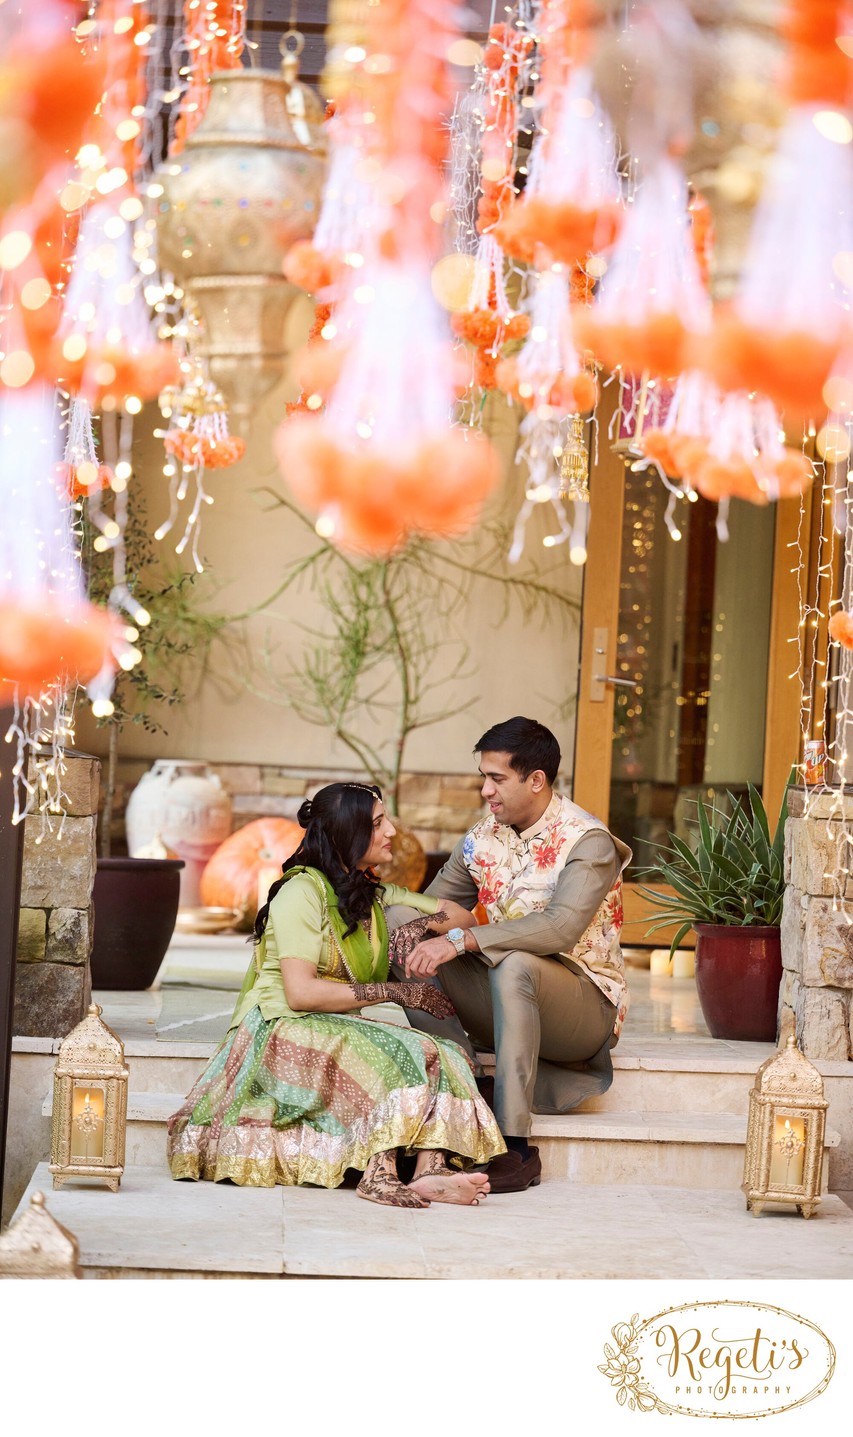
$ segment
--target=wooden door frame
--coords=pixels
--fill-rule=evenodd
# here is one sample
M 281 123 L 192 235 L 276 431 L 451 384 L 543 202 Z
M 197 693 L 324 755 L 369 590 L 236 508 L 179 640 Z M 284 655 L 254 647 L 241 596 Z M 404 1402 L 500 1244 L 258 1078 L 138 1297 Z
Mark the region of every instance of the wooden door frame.
M 609 811 L 615 690 L 608 684 L 599 703 L 589 699 L 593 676 L 616 672 L 625 474 L 625 458 L 613 452 L 607 437 L 608 413 L 600 421 L 598 460 L 590 465 L 590 519 L 581 618 L 581 654 L 576 723 L 573 798 L 584 809 L 606 820 Z M 776 505 L 762 787 L 771 825 L 779 809 L 791 765 L 799 760 L 800 732 L 800 689 L 796 649 L 789 641 L 798 634 L 799 602 L 795 557 L 798 538 L 808 548 L 809 533 L 802 533 L 799 500 L 784 500 Z M 632 883 L 625 884 L 625 919 L 624 940 L 627 944 L 665 946 L 672 935 L 663 930 L 650 939 L 645 933 L 656 912 Z M 596 653 L 595 631 L 606 629 L 609 636 L 605 653 Z M 808 507 L 802 522 L 809 527 Z M 693 945 L 692 932 L 683 946 Z

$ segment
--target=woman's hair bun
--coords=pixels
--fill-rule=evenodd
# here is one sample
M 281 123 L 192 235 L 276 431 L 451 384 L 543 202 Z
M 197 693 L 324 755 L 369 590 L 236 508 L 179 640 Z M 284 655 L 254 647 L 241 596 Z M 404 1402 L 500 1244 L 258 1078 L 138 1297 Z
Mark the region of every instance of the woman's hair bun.
M 313 810 L 313 804 L 311 799 L 306 799 L 301 805 L 297 814 L 297 821 L 303 829 L 306 829 L 311 821 Z

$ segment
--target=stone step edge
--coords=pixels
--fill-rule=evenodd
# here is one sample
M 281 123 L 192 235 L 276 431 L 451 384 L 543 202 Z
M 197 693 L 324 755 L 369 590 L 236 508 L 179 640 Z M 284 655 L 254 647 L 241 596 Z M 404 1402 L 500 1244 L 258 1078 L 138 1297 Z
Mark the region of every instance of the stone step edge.
M 616 1112 L 533 1116 L 531 1137 L 538 1138 L 607 1141 L 703 1143 L 718 1145 L 743 1145 L 746 1134 L 746 1118 L 735 1115 L 715 1114 L 673 1114 L 669 1112 Z M 185 1094 L 129 1093 L 127 1121 L 165 1125 L 168 1118 L 183 1105 Z M 828 1128 L 825 1135 L 825 1148 L 839 1147 L 841 1135 Z M 52 1117 L 52 1090 L 45 1099 L 42 1110 L 43 1116 Z
M 661 1071 L 701 1077 L 710 1075 L 754 1077 L 761 1062 L 776 1050 L 768 1043 L 762 1055 L 749 1057 L 705 1055 L 692 1058 L 681 1055 L 674 1057 L 659 1054 L 647 1055 L 640 1053 L 614 1051 L 612 1058 L 614 1071 Z M 195 1040 L 170 1042 L 153 1040 L 128 1040 L 125 1044 L 125 1059 L 209 1059 L 217 1051 L 218 1043 Z M 11 1044 L 14 1053 L 58 1054 L 62 1039 L 16 1036 Z M 853 1078 L 853 1062 L 815 1060 L 814 1064 L 823 1077 Z M 488 1072 L 494 1068 L 494 1054 L 483 1053 L 477 1055 Z

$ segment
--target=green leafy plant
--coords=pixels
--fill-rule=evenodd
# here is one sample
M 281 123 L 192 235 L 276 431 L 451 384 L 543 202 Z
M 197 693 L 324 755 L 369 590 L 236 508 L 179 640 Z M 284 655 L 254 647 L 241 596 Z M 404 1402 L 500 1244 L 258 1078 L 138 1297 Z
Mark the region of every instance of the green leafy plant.
M 659 853 L 654 865 L 640 871 L 641 878 L 660 880 L 675 892 L 667 893 L 642 885 L 638 891 L 661 912 L 647 931 L 648 935 L 675 924 L 679 925 L 669 949 L 673 953 L 691 927 L 698 923 L 737 926 L 779 926 L 785 889 L 784 870 L 784 831 L 787 814 L 787 791 L 773 836 L 760 793 L 750 784 L 748 807 L 741 798 L 728 794 L 731 813 L 722 813 L 713 802 L 709 808 L 698 799 L 694 847 L 670 832 L 668 845 L 655 845 Z
M 459 692 L 469 675 L 463 616 L 474 580 L 489 581 L 496 620 L 516 604 L 527 619 L 543 613 L 566 622 L 576 621 L 580 602 L 551 582 L 560 573 L 526 568 L 519 573 L 506 573 L 505 557 L 511 539 L 505 528 L 481 525 L 475 535 L 451 544 L 415 539 L 386 559 L 357 560 L 317 537 L 313 523 L 287 496 L 268 484 L 253 491 L 266 512 L 281 508 L 310 534 L 313 548 L 288 564 L 274 593 L 252 609 L 232 617 L 232 624 L 254 616 L 300 582 L 309 583 L 325 609 L 323 629 L 302 627 L 307 644 L 290 658 L 286 672 L 278 671 L 275 652 L 265 651 L 265 683 L 261 687 L 250 672 L 244 676 L 245 687 L 266 701 L 283 704 L 303 721 L 329 729 L 373 781 L 380 783 L 392 813 L 398 813 L 407 746 L 412 734 L 472 705 L 476 696 Z

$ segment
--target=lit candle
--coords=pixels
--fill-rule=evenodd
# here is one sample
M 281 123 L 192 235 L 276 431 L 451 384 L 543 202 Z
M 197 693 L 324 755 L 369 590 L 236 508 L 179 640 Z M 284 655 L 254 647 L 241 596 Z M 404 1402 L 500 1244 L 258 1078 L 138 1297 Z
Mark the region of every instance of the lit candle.
M 805 1145 L 805 1123 L 803 1118 L 777 1116 L 774 1120 L 774 1126 L 769 1184 L 772 1189 L 801 1187 L 803 1183 Z
M 671 972 L 671 961 L 670 954 L 668 949 L 656 949 L 652 951 L 650 959 L 650 974 L 658 976 L 668 976 Z
M 695 964 L 694 953 L 690 950 L 679 950 L 674 953 L 672 961 L 672 977 L 677 978 L 693 978 L 695 971 Z
M 84 1083 L 75 1083 L 72 1095 L 71 1145 L 70 1160 L 74 1162 L 102 1161 L 104 1157 L 104 1141 L 105 1093 L 103 1088 Z

